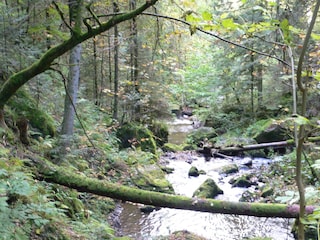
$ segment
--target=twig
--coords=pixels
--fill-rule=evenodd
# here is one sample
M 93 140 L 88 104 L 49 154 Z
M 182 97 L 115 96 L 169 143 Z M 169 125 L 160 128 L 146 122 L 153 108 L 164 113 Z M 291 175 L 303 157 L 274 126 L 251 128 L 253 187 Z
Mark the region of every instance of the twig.
M 71 27 L 67 22 L 65 19 L 62 11 L 59 7 L 55 1 L 52 1 L 52 3 L 55 7 L 61 18 L 64 23 L 68 29 L 72 32 L 74 32 L 74 31 Z

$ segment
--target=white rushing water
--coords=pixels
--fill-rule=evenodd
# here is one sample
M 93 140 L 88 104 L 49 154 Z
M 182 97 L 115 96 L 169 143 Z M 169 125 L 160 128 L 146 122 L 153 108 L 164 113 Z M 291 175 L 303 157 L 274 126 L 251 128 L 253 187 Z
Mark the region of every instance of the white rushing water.
M 141 213 L 137 206 L 127 203 L 125 203 L 120 219 L 123 235 L 129 236 L 137 240 L 149 240 L 154 239 L 159 236 L 165 236 L 177 231 L 186 230 L 211 240 L 238 240 L 256 237 L 268 237 L 275 240 L 295 240 L 290 232 L 292 220 L 277 218 L 262 218 L 246 216 L 219 214 L 205 213 L 186 210 L 181 210 L 165 208 L 146 214 Z M 242 194 L 247 189 L 243 188 L 233 188 L 229 182 L 232 176 L 221 176 L 218 171 L 222 166 L 232 163 L 227 159 L 213 158 L 209 161 L 205 161 L 204 157 L 196 155 L 195 153 L 186 153 L 176 157 L 168 156 L 164 156 L 167 166 L 175 169 L 174 173 L 167 175 L 167 178 L 173 186 L 175 193 L 191 197 L 196 189 L 208 178 L 212 178 L 225 193 L 218 196 L 217 199 L 232 201 L 238 201 Z M 172 135 L 179 134 L 178 139 L 171 135 L 171 141 L 178 141 L 180 137 L 185 137 L 187 131 L 190 131 L 190 122 L 183 120 L 170 127 Z M 196 166 L 199 170 L 203 170 L 207 173 L 198 177 L 189 177 L 188 172 L 191 166 Z M 253 160 L 253 168 L 258 168 L 272 161 L 268 159 L 257 158 Z M 185 161 L 192 159 L 192 164 Z M 243 161 L 243 159 L 237 159 L 233 162 L 239 161 Z M 241 171 L 251 171 L 246 168 Z

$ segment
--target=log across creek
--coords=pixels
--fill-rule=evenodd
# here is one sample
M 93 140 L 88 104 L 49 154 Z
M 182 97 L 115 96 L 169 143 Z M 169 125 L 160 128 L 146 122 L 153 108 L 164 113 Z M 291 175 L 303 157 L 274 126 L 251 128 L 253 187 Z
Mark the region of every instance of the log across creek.
M 208 156 L 212 156 L 229 157 L 228 155 L 235 155 L 235 154 L 240 152 L 253 150 L 266 149 L 270 148 L 275 149 L 284 148 L 294 146 L 295 143 L 293 139 L 290 139 L 290 140 L 274 142 L 256 144 L 226 147 L 222 148 L 208 147 L 202 147 L 204 148 L 198 150 L 198 152 Z M 306 140 L 310 142 L 316 142 L 320 141 L 320 137 L 310 137 L 306 139 Z
M 243 215 L 261 217 L 271 217 L 294 218 L 299 217 L 299 205 L 292 205 L 269 203 L 250 203 L 225 201 L 212 199 L 192 198 L 184 196 L 156 192 L 143 190 L 93 178 L 90 178 L 79 172 L 74 172 L 68 171 L 64 168 L 53 164 L 43 159 L 33 159 L 27 164 L 31 164 L 35 169 L 35 177 L 39 179 L 58 184 L 84 192 L 90 193 L 115 199 L 159 207 L 165 207 L 169 208 L 190 210 L 202 212 Z M 311 206 L 306 206 L 306 214 L 310 214 L 314 212 L 315 207 Z

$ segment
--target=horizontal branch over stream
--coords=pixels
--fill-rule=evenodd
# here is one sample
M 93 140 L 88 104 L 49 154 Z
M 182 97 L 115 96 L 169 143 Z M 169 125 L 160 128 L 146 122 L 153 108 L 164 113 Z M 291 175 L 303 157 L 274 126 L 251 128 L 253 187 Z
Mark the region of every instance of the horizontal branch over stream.
M 164 207 L 178 209 L 190 210 L 203 212 L 229 214 L 246 215 L 250 216 L 265 217 L 297 218 L 299 215 L 299 206 L 297 205 L 274 204 L 266 203 L 255 203 L 233 202 L 210 199 L 201 199 L 149 191 L 133 188 L 96 179 L 87 177 L 80 173 L 76 173 L 68 171 L 47 161 L 46 160 L 33 160 L 32 166 L 36 166 L 36 171 L 35 175 L 39 179 L 58 184 L 75 189 L 81 192 L 85 192 L 116 199 L 160 207 Z M 306 211 L 309 215 L 313 212 L 315 207 L 311 206 L 306 207 Z

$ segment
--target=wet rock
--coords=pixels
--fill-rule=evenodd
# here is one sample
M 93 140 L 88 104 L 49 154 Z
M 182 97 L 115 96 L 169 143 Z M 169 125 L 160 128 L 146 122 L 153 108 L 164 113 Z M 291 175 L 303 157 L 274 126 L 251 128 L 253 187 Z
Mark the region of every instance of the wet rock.
M 194 166 L 193 166 L 189 169 L 188 176 L 191 176 L 196 177 L 200 175 L 199 172 L 199 170 Z
M 161 166 L 162 171 L 163 171 L 168 174 L 170 174 L 174 172 L 174 168 L 167 167 L 165 166 Z
M 173 233 L 169 236 L 164 236 L 159 239 L 163 240 L 206 240 L 206 238 L 201 237 L 189 232 L 190 231 L 184 230 L 182 231 L 178 231 Z
M 246 190 L 246 191 L 242 193 L 241 198 L 238 200 L 241 202 L 255 202 L 257 197 L 255 193 L 250 191 L 251 190 Z
M 151 164 L 149 165 L 137 165 L 131 170 L 132 178 L 131 178 L 134 184 L 138 187 L 145 190 L 155 191 L 159 192 L 168 193 L 174 193 L 173 187 L 165 177 L 165 173 L 164 172 L 158 164 Z
M 160 210 L 160 207 L 156 207 L 149 205 L 145 205 L 143 206 L 142 206 L 139 208 L 141 212 L 146 213 L 151 213 L 151 212 Z
M 228 174 L 237 173 L 239 170 L 237 165 L 235 164 L 231 164 L 224 166 L 220 169 L 219 173 L 222 174 Z
M 251 168 L 253 163 L 252 158 L 244 158 L 242 162 L 241 161 L 241 165 L 243 165 L 250 168 L 250 166 Z
M 233 187 L 238 187 L 247 188 L 254 184 L 250 181 L 251 175 L 243 175 L 235 179 L 232 179 L 228 182 L 233 185 L 231 186 Z
M 261 129 L 254 137 L 257 143 L 263 143 L 280 141 L 287 140 L 288 138 L 287 130 L 283 122 L 279 122 L 274 120 L 270 120 L 264 124 Z
M 268 197 L 272 195 L 273 195 L 274 191 L 274 189 L 270 186 L 267 185 L 265 186 L 261 189 L 261 197 Z
M 217 185 L 213 179 L 209 178 L 194 192 L 193 197 L 206 198 L 214 198 L 218 195 L 221 194 L 223 194 L 223 192 Z

